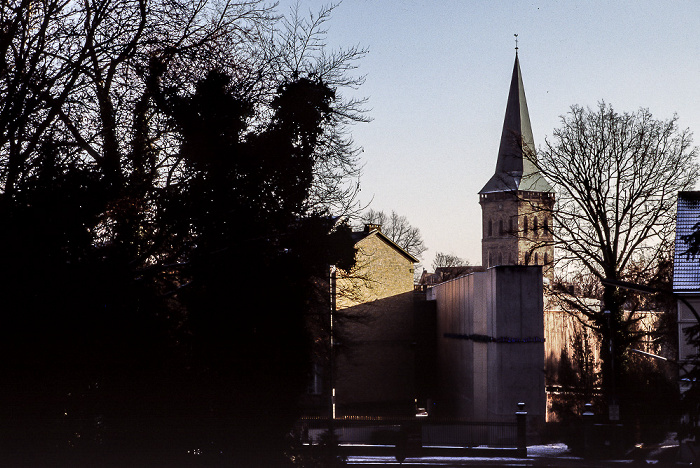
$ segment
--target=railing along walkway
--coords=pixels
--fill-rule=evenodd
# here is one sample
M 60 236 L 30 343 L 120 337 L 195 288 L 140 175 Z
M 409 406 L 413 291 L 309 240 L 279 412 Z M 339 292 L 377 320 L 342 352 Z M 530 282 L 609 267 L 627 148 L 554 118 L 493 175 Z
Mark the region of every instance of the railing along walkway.
M 327 418 L 301 418 L 295 426 L 295 434 L 303 444 L 318 445 L 331 424 L 337 437 L 339 454 L 348 455 L 393 455 L 399 452 L 409 452 L 411 456 L 526 456 L 525 431 L 526 412 L 517 412 L 512 422 L 482 422 L 429 418 L 403 418 L 349 417 L 334 419 L 331 423 Z

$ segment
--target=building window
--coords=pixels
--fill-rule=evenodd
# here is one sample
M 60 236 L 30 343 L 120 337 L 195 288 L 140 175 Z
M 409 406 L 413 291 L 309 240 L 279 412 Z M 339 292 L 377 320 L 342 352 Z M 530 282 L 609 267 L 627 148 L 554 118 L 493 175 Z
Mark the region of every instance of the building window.
M 545 235 L 549 234 L 550 231 L 549 226 L 549 221 L 547 217 L 545 217 L 543 223 L 543 231 Z
M 499 235 L 502 236 L 504 235 L 503 222 L 502 218 L 500 221 L 499 219 Z
M 533 220 L 533 232 L 535 236 L 538 236 L 539 234 L 538 230 L 539 232 L 538 220 L 536 216 L 535 216 Z
M 528 233 L 528 219 L 525 215 L 523 222 L 523 226 L 524 234 L 527 235 Z
M 549 262 L 548 254 L 549 253 L 545 252 L 544 257 L 544 263 L 546 266 Z
M 535 252 L 534 257 L 534 264 L 536 265 L 540 264 L 538 262 L 538 254 L 539 253 Z
M 509 234 L 513 234 L 514 231 L 513 226 L 513 219 L 512 216 L 509 220 Z
M 492 220 L 490 219 L 489 218 L 488 227 L 488 237 L 491 237 L 493 234 L 492 224 Z
M 699 347 L 689 343 L 684 339 L 679 339 L 679 352 L 680 360 L 687 360 L 691 359 L 694 355 L 698 354 Z M 688 330 L 691 327 L 683 325 L 681 327 L 683 332 L 683 336 L 687 336 Z

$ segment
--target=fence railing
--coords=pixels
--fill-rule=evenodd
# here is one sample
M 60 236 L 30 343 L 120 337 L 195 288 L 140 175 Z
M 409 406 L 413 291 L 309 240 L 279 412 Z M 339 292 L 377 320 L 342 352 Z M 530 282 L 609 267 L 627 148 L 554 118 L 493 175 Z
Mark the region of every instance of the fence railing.
M 334 430 L 340 444 L 395 445 L 407 434 L 413 438 L 419 440 L 422 446 L 476 447 L 480 446 L 497 447 L 518 447 L 518 422 L 481 422 L 450 420 L 413 418 L 398 419 L 362 418 L 333 419 Z M 328 430 L 329 424 L 328 419 L 302 418 L 295 425 L 295 434 L 303 443 L 318 444 L 323 434 Z

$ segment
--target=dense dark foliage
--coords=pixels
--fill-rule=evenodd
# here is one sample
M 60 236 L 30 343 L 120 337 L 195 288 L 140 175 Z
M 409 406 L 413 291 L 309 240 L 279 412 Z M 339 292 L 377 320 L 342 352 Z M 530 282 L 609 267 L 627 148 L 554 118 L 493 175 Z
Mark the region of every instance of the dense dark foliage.
M 337 97 L 336 86 L 360 83 L 346 77 L 347 63 L 362 53 L 352 48 L 332 63 L 313 62 L 308 54 L 322 50 L 316 34 L 330 11 L 313 18 L 305 40 L 286 22 L 288 37 L 281 47 L 262 33 L 276 24 L 270 10 L 256 2 L 204 4 L 200 10 L 185 2 L 41 2 L 10 3 L 0 10 L 0 55 L 14 66 L 0 67 L 0 181 L 1 341 L 0 461 L 11 464 L 66 466 L 181 466 L 205 462 L 220 466 L 275 466 L 283 461 L 285 435 L 298 414 L 296 403 L 309 373 L 310 345 L 305 316 L 327 308 L 327 295 L 317 290 L 332 263 L 350 269 L 355 255 L 349 227 L 330 208 L 351 205 L 339 181 L 352 176 L 353 150 L 343 131 L 357 105 Z M 313 45 L 311 50 L 296 49 L 298 70 L 286 69 L 285 50 L 294 40 Z M 328 204 L 319 203 L 319 187 L 336 189 Z M 173 19 L 184 27 L 180 30 L 168 30 Z M 331 172 L 336 179 L 327 185 L 321 180 Z M 29 30 L 42 40 L 26 40 Z

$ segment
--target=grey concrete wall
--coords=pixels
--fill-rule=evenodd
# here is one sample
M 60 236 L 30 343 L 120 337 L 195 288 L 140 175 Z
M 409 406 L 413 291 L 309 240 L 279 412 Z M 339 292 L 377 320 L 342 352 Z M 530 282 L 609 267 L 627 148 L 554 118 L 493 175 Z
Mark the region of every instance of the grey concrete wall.
M 489 418 L 505 417 L 510 418 L 519 401 L 526 403 L 526 409 L 531 416 L 540 415 L 544 418 L 546 411 L 546 397 L 544 383 L 544 323 L 541 267 L 529 267 L 510 266 L 491 269 L 487 273 L 491 275 L 490 283 L 496 287 L 492 290 L 496 301 L 491 303 L 493 308 L 489 318 L 491 323 L 489 335 L 505 341 L 489 344 Z
M 517 402 L 525 402 L 532 418 L 544 420 L 545 412 L 542 274 L 540 266 L 499 266 L 435 286 L 434 290 L 437 303 L 437 331 L 440 397 L 438 404 L 444 415 L 476 420 L 512 420 Z

